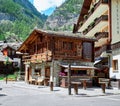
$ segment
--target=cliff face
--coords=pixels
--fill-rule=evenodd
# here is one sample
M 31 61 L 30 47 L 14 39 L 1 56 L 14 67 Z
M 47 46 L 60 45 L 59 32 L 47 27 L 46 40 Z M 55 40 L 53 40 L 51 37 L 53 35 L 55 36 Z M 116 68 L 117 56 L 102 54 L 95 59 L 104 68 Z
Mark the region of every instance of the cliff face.
M 38 28 L 42 28 L 47 18 L 47 16 L 40 14 L 31 3 L 27 0 L 0 0 L 0 27 L 1 25 L 0 30 L 0 40 L 4 40 L 7 37 L 13 35 L 15 35 L 21 39 L 24 40 L 34 28 L 35 27 L 37 26 Z
M 14 21 L 15 19 L 15 17 L 9 14 L 0 12 L 0 21 L 3 20 L 7 20 Z
M 80 12 L 80 10 L 82 6 L 83 0 L 66 0 L 65 3 L 63 3 L 60 7 L 56 8 L 56 9 L 52 15 L 50 16 L 49 16 L 44 25 L 44 29 L 53 30 L 57 31 L 58 30 L 70 30 L 70 32 L 73 28 L 73 24 L 76 23 L 76 22 L 78 18 L 78 16 Z

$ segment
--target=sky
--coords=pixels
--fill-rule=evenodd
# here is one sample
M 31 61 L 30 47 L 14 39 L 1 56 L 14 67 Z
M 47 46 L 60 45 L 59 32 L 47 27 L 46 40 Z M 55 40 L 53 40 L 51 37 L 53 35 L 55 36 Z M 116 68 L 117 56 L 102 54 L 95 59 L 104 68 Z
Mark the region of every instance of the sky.
M 40 13 L 48 15 L 51 15 L 53 11 L 54 11 L 56 7 L 60 6 L 65 0 L 29 0 L 36 8 Z

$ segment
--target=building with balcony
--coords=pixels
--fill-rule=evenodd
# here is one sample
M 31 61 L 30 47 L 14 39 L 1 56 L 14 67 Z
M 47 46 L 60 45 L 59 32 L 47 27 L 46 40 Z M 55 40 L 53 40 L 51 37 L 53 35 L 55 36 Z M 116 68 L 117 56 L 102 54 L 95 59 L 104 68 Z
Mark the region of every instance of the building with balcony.
M 50 80 L 50 82 L 54 82 L 54 85 L 57 86 L 59 85 L 63 87 L 66 87 L 67 83 L 68 66 L 70 63 L 72 72 L 71 74 L 73 80 L 77 80 L 81 78 L 88 78 L 92 85 L 92 77 L 94 66 L 93 61 L 94 63 L 94 45 L 95 39 L 93 38 L 83 37 L 85 36 L 80 35 L 80 33 L 75 34 L 68 32 L 60 32 L 48 31 L 44 31 L 39 29 L 35 29 L 30 35 L 23 43 L 18 50 L 18 51 L 22 53 L 23 55 L 22 61 L 24 62 L 25 70 L 25 81 L 31 83 L 48 85 Z
M 81 33 L 85 36 L 92 38 L 94 38 L 94 36 L 97 40 L 97 42 L 95 42 L 95 47 L 94 45 L 95 51 L 95 66 L 101 68 L 102 75 L 101 75 L 97 77 L 101 77 L 110 78 L 112 82 L 114 80 L 115 82 L 110 83 L 113 87 L 117 81 L 118 88 L 120 88 L 120 64 L 119 66 L 120 60 L 120 38 L 120 0 L 84 0 L 82 8 L 77 22 L 74 26 L 73 33 Z
M 5 69 L 6 71 L 7 69 L 7 74 L 12 74 L 17 71 L 15 70 L 18 68 L 20 72 L 21 66 L 21 60 L 20 55 L 16 54 L 16 50 L 20 47 L 21 43 L 19 42 L 13 42 L 15 43 L 11 42 L 1 41 L 0 44 L 0 74 L 6 74 L 6 73 Z M 8 70 L 6 67 L 6 66 L 8 63 L 9 67 Z

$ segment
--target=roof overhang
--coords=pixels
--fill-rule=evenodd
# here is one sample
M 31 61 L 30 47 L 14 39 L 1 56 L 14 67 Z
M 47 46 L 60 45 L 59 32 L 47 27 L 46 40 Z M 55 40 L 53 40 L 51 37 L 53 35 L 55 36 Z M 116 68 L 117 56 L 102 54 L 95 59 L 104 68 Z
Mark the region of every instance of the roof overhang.
M 85 36 L 93 37 L 97 32 L 101 32 L 99 31 L 101 30 L 108 26 L 108 21 L 103 21 L 99 22 L 93 29 L 91 29 Z
M 31 43 L 36 39 L 37 39 L 38 36 L 43 36 L 47 35 L 45 36 L 59 37 L 63 38 L 64 36 L 64 38 L 77 39 L 83 41 L 88 41 L 93 42 L 98 41 L 94 38 L 92 38 L 85 36 L 84 36 L 79 33 L 73 34 L 75 33 L 69 32 L 58 32 L 47 30 L 47 31 L 39 29 L 34 29 L 33 31 L 29 36 L 23 43 L 18 50 L 19 51 L 23 50 L 23 49 L 28 47 L 26 46 L 30 43 Z
M 71 65 L 70 67 L 72 71 L 73 70 L 80 70 L 78 69 L 85 70 L 89 70 L 98 69 L 96 67 L 92 66 L 79 66 Z M 67 65 L 61 65 L 61 67 L 68 68 L 70 66 Z
M 94 12 L 86 21 L 81 27 L 78 31 L 79 32 L 81 32 L 89 26 L 87 25 L 91 25 L 89 24 L 94 21 L 97 17 L 99 17 L 108 10 L 108 5 L 104 4 L 101 4 Z

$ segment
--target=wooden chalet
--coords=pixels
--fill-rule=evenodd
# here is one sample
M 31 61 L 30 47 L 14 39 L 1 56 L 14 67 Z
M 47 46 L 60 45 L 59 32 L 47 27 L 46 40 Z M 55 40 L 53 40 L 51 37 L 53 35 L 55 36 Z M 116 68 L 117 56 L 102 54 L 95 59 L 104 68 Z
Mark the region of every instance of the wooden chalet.
M 75 80 L 85 78 L 89 79 L 88 83 L 90 80 L 92 85 L 92 78 L 94 70 L 93 64 L 94 60 L 94 45 L 95 39 L 93 38 L 89 38 L 82 35 L 80 33 L 74 34 L 70 32 L 62 32 L 46 31 L 35 29 L 30 35 L 24 42 L 18 50 L 20 52 L 24 54 L 22 61 L 24 62 L 25 68 L 25 81 L 31 83 L 48 85 L 50 80 L 54 82 L 54 86 L 60 86 L 65 87 L 67 83 L 67 69 L 69 64 L 71 64 L 71 65 L 72 74 L 71 72 L 72 80 Z
M 0 42 L 0 74 L 6 74 L 7 71 L 7 74 L 13 74 L 16 70 L 16 68 L 19 68 L 20 70 L 21 65 L 21 63 L 20 65 L 21 60 L 18 54 L 16 54 L 16 50 L 17 50 L 19 46 L 20 48 L 20 43 L 16 43 L 16 42 L 14 43 L 10 42 L 12 43 L 8 42 L 9 43 L 5 42 Z M 9 68 L 6 67 L 9 66 Z

